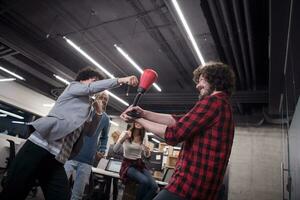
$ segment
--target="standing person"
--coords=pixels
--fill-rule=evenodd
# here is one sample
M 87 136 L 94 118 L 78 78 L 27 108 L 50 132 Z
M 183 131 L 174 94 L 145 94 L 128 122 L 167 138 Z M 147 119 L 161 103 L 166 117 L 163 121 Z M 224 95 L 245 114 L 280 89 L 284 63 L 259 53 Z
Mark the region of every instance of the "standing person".
M 92 113 L 89 96 L 99 92 L 119 86 L 121 84 L 137 85 L 138 81 L 135 76 L 102 80 L 104 78 L 97 72 L 90 69 L 84 69 L 78 73 L 76 80 L 70 83 L 59 97 L 47 116 L 39 119 L 29 124 L 34 131 L 20 150 L 17 155 L 8 171 L 7 183 L 4 185 L 3 190 L 0 196 L 0 200 L 12 200 L 25 199 L 35 180 L 38 179 L 43 191 L 46 200 L 52 199 L 59 200 L 68 200 L 70 193 L 66 173 L 63 166 L 66 161 L 71 155 L 75 155 L 81 149 L 83 134 L 93 134 L 94 124 L 89 122 L 93 116 L 89 115 Z
M 200 99 L 191 110 L 182 117 L 173 116 L 168 114 L 162 114 L 144 110 L 138 107 L 130 107 L 120 116 L 126 121 L 132 121 L 134 119 L 127 115 L 128 111 L 136 110 L 140 115 L 141 118 L 135 120 L 143 126 L 146 130 L 151 132 L 164 139 L 168 145 L 175 145 L 182 142 L 183 144 L 176 164 L 174 173 L 165 189 L 160 192 L 155 198 L 155 200 L 173 199 L 176 200 L 190 199 L 207 200 L 215 200 L 221 185 L 228 162 L 234 137 L 234 125 L 231 106 L 229 99 L 234 88 L 235 80 L 232 70 L 226 65 L 222 63 L 207 63 L 206 65 L 198 67 L 194 72 L 194 80 L 196 83 L 196 87 L 199 91 L 200 95 Z
M 108 116 L 105 112 L 106 108 L 109 98 L 108 94 L 104 91 L 95 95 L 95 100 L 93 103 L 95 110 L 94 114 L 98 115 L 101 117 L 100 121 L 97 121 L 98 125 L 95 134 L 90 137 L 84 135 L 84 142 L 79 154 L 70 160 L 67 161 L 64 166 L 68 179 L 69 179 L 71 175 L 75 172 L 74 182 L 72 191 L 71 200 L 79 200 L 83 198 L 85 187 L 89 182 L 93 164 L 96 156 L 98 161 L 104 157 L 105 152 L 108 138 L 108 134 L 110 126 L 110 120 Z
M 122 133 L 117 143 L 114 147 L 114 151 L 118 152 L 123 145 L 123 160 L 120 172 L 120 177 L 124 184 L 129 179 L 138 183 L 139 185 L 136 196 L 136 200 L 152 200 L 156 193 L 158 187 L 154 179 L 142 160 L 142 153 L 144 152 L 145 157 L 151 157 L 150 150 L 145 144 L 148 142 L 144 139 L 145 137 L 145 129 L 138 123 L 134 123 L 129 130 Z

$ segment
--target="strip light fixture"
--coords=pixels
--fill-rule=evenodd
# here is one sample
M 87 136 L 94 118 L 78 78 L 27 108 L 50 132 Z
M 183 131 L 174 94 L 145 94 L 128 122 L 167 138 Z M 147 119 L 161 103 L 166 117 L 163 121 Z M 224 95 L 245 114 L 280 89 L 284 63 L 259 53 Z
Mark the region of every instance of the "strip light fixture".
M 0 113 L 6 114 L 12 117 L 14 117 L 19 119 L 23 119 L 25 118 L 21 116 L 7 111 L 0 109 Z
M 129 106 L 129 103 L 128 103 L 116 95 L 111 92 L 106 90 L 107 93 L 114 98 L 126 106 Z M 59 76 L 54 74 L 55 79 L 56 78 L 67 85 L 71 84 L 70 83 L 70 82 L 63 78 Z
M 154 134 L 150 132 L 146 132 L 146 135 L 151 136 L 155 135 Z
M 60 81 L 66 84 L 67 85 L 71 84 L 70 83 L 70 82 L 63 78 L 55 74 L 53 74 L 54 77 Z
M 186 20 L 177 2 L 177 0 L 172 0 L 173 5 L 178 15 L 185 30 L 188 36 L 189 40 L 190 40 L 195 51 L 202 65 L 206 64 L 205 63 L 204 59 L 195 40 L 190 29 Z
M 12 123 L 17 124 L 25 124 L 25 122 L 21 121 L 11 121 Z
M 6 82 L 15 81 L 17 79 L 15 78 L 2 78 L 4 79 L 0 79 L 0 82 Z
M 7 114 L 0 114 L 0 117 L 7 117 Z
M 111 120 L 110 119 L 110 123 L 118 127 L 119 125 L 119 124 Z
M 143 71 L 135 61 L 120 47 L 116 44 L 114 44 L 114 46 L 123 57 L 125 57 L 126 60 L 135 68 L 136 68 L 142 75 Z M 160 87 L 155 83 L 152 85 L 160 92 L 162 91 Z
M 64 36 L 63 35 L 63 39 L 65 39 L 67 43 L 77 51 L 88 60 L 96 66 L 101 70 L 107 75 L 111 78 L 115 78 L 113 74 L 112 74 L 108 71 L 96 61 L 84 51 L 77 45 L 71 40 Z
M 153 141 L 159 144 L 160 142 L 160 141 L 154 138 L 152 138 L 152 142 Z
M 21 76 L 4 68 L 1 66 L 0 65 L 0 70 L 1 70 L 19 79 L 25 81 L 25 79 Z
M 54 105 L 54 103 L 46 103 L 42 105 L 45 107 L 53 107 Z

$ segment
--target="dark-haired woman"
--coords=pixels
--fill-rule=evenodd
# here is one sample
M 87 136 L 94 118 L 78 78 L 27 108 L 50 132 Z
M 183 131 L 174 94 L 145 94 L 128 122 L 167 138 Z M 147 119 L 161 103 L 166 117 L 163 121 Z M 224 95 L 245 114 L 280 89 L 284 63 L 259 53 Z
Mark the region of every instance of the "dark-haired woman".
M 145 157 L 150 157 L 150 149 L 145 145 L 147 141 L 145 138 L 145 130 L 139 123 L 134 123 L 128 131 L 123 132 L 114 148 L 114 151 L 118 151 L 123 146 L 124 157 L 121 168 L 120 173 L 120 177 L 124 184 L 129 180 L 127 179 L 137 182 L 139 186 L 136 196 L 136 200 L 147 200 L 153 199 L 157 191 L 158 187 L 154 179 L 142 160 L 141 158 L 143 152 Z

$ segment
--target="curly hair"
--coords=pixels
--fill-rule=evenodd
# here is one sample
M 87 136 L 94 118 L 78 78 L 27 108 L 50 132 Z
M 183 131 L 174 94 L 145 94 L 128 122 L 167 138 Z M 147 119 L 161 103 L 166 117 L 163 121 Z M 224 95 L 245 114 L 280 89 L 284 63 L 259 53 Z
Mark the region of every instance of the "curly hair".
M 76 77 L 75 81 L 82 81 L 87 80 L 91 78 L 96 78 L 96 80 L 102 80 L 104 77 L 98 72 L 89 67 L 86 67 L 84 68 L 78 72 Z
M 231 95 L 235 88 L 235 76 L 233 70 L 227 65 L 223 63 L 219 62 L 209 62 L 204 65 L 199 67 L 193 72 L 194 76 L 193 80 L 198 84 L 199 78 L 201 75 L 211 86 L 213 90 L 226 92 L 229 95 Z

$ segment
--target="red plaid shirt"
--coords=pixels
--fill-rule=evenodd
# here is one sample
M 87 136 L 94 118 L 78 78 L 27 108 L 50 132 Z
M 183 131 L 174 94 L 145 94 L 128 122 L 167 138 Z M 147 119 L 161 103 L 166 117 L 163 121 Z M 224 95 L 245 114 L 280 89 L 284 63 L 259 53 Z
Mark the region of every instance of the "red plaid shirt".
M 180 118 L 174 117 L 177 121 L 175 125 L 167 128 L 165 134 L 165 139 L 168 144 L 173 145 L 183 142 L 182 149 L 178 158 L 173 176 L 172 176 L 166 189 L 171 192 L 175 193 L 184 198 L 188 199 L 211 200 L 216 199 L 220 186 L 221 186 L 228 162 L 234 137 L 234 126 L 231 106 L 230 105 L 228 96 L 223 92 L 208 96 L 203 99 L 198 101 L 194 107 L 186 114 Z

